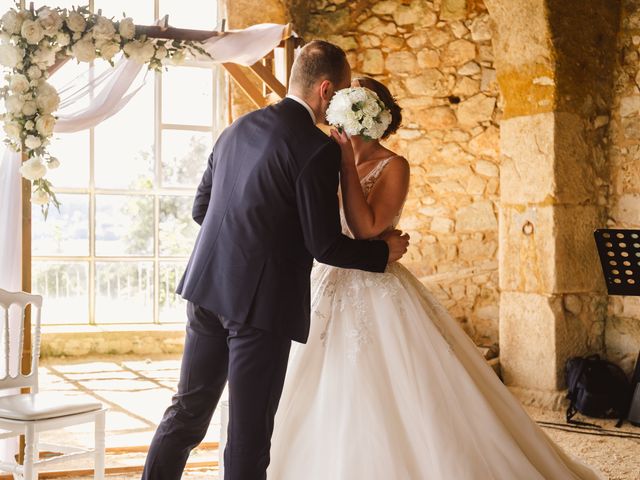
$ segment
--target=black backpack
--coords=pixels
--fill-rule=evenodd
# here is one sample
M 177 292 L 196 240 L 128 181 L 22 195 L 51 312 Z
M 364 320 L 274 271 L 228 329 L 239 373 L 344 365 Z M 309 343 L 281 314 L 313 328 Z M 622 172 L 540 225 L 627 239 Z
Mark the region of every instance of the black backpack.
M 566 364 L 566 378 L 568 386 L 567 398 L 571 401 L 566 413 L 566 419 L 568 423 L 580 424 L 584 423 L 573 420 L 574 415 L 578 412 L 591 417 L 600 418 L 618 418 L 619 420 L 615 427 L 620 427 L 627 415 L 630 404 L 631 394 L 631 387 L 626 375 L 620 367 L 610 362 L 600 359 L 599 355 L 595 354 L 585 357 L 574 357 L 569 359 Z

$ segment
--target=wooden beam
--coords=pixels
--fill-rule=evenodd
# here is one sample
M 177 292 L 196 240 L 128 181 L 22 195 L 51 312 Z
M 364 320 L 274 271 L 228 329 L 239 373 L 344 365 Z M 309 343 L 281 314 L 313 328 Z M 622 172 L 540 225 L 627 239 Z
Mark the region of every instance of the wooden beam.
M 293 65 L 295 54 L 295 48 L 298 43 L 298 39 L 294 37 L 289 37 L 284 40 L 285 72 L 285 86 L 288 91 L 290 83 L 291 70 Z
M 264 65 L 260 62 L 257 62 L 249 67 L 269 88 L 281 98 L 285 98 L 287 90 L 285 86 L 276 78 L 271 69 Z
M 259 89 L 251 81 L 244 73 L 239 65 L 231 63 L 222 63 L 223 66 L 238 85 L 247 95 L 257 108 L 261 108 L 266 106 L 266 100 Z
M 228 34 L 216 31 L 184 29 L 167 26 L 148 26 L 136 25 L 136 34 L 144 34 L 150 38 L 157 38 L 188 41 L 199 41 L 201 42 L 213 37 L 220 36 L 224 36 Z

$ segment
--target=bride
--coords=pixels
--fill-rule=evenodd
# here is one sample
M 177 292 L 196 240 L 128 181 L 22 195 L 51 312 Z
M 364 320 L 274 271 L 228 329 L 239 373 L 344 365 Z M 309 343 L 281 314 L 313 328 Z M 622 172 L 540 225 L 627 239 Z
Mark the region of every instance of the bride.
M 317 264 L 312 271 L 311 331 L 308 343 L 293 353 L 275 423 L 269 478 L 276 480 L 524 480 L 603 479 L 602 475 L 565 453 L 547 437 L 493 372 L 461 327 L 405 267 L 393 262 L 383 275 Z M 342 150 L 341 192 L 343 201 L 343 231 L 354 238 L 374 238 L 397 224 L 409 186 L 409 165 L 405 159 L 382 146 L 378 141 L 331 131 Z M 385 86 L 371 78 L 355 79 L 353 86 L 375 92 L 392 117 L 383 139 L 396 132 L 401 120 L 400 109 Z

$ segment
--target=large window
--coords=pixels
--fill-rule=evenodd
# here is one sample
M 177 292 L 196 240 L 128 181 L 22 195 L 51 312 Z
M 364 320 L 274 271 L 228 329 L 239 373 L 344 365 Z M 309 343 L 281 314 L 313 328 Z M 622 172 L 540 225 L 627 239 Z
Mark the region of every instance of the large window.
M 202 174 L 220 122 L 219 72 L 209 64 L 185 64 L 160 74 L 143 71 L 146 83 L 122 111 L 90 130 L 72 134 L 56 135 L 49 150 L 61 160 L 62 166 L 49 174 L 62 205 L 59 212 L 52 207 L 45 222 L 38 207 L 33 208 L 33 290 L 46 296 L 43 323 L 50 324 L 174 323 L 184 321 L 184 305 L 174 291 L 183 271 L 197 232 L 197 226 L 190 217 L 193 194 Z M 148 24 L 168 13 L 172 26 L 212 30 L 216 25 L 216 2 L 209 0 L 95 0 L 90 6 L 106 15 L 121 17 L 123 10 L 138 23 Z M 70 60 L 51 80 L 58 85 L 74 79 L 87 66 Z M 97 75 L 109 65 L 97 60 L 88 75 Z M 67 7 L 78 2 L 52 0 L 46 4 Z

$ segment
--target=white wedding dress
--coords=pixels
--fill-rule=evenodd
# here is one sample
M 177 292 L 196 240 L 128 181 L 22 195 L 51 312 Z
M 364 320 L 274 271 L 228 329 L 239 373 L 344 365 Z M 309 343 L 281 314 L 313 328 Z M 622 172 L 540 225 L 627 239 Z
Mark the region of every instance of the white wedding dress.
M 292 354 L 272 440 L 272 460 L 267 476 L 271 480 L 524 480 L 604 479 L 602 475 L 562 451 L 536 424 L 502 383 L 460 326 L 412 274 L 399 263 L 392 263 L 383 274 L 345 269 L 319 264 L 314 267 L 311 276 L 312 294 L 310 339 L 307 344 L 296 346 Z M 378 164 L 362 181 L 365 194 L 369 192 L 389 159 Z M 350 234 L 343 218 L 345 233 Z

